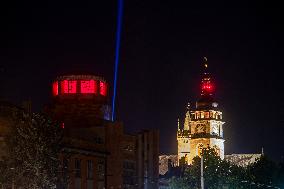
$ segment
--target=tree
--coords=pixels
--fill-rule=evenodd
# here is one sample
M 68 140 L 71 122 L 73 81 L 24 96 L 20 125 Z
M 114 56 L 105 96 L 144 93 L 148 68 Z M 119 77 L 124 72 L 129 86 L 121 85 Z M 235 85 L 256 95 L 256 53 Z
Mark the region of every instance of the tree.
M 261 156 L 259 160 L 252 164 L 248 166 L 247 170 L 250 177 L 250 182 L 255 184 L 256 185 L 267 187 L 269 186 L 274 187 L 279 183 L 280 184 L 278 181 L 278 179 L 282 177 L 280 176 L 281 170 L 281 164 L 277 165 L 274 161 L 270 160 L 267 156 Z
M 208 147 L 203 149 L 202 155 L 204 159 L 204 180 L 205 188 L 212 189 L 219 189 L 225 187 L 232 189 L 247 188 L 241 182 L 246 179 L 246 174 L 245 169 L 241 167 L 235 166 L 226 161 L 221 159 L 213 148 Z M 193 164 L 186 168 L 183 176 L 179 178 L 172 178 L 169 185 L 173 188 L 185 188 L 196 189 L 200 188 L 200 175 L 201 158 L 197 156 L 193 159 Z
M 1 162 L 0 167 L 1 173 L 4 173 L 9 179 L 4 178 L 0 181 L 3 186 L 14 184 L 17 188 L 30 189 L 35 189 L 56 188 L 60 166 L 59 154 L 61 150 L 62 128 L 53 122 L 45 116 L 41 114 L 32 114 L 26 115 L 20 112 L 14 119 L 14 127 L 12 128 L 10 136 L 6 138 L 7 148 L 7 157 Z

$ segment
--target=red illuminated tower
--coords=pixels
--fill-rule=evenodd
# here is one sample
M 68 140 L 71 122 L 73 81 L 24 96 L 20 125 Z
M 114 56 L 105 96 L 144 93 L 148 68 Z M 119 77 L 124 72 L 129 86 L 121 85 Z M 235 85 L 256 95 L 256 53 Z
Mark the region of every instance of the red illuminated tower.
M 63 123 L 65 127 L 74 127 L 72 126 L 81 127 L 85 127 L 97 125 L 104 121 L 109 121 L 111 116 L 111 112 L 110 107 L 108 104 L 108 85 L 106 81 L 101 77 L 93 75 L 64 75 L 56 78 L 53 82 L 52 86 L 53 100 L 52 105 L 48 109 L 49 114 L 55 119 Z

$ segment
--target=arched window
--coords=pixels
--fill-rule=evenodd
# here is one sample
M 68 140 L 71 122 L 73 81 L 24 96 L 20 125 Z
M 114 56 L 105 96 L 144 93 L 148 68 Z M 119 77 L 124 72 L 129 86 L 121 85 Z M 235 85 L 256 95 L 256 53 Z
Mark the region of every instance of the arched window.
M 209 112 L 205 112 L 205 118 L 207 118 L 208 120 L 209 116 Z
M 197 147 L 197 155 L 200 156 L 201 156 L 201 155 L 203 148 L 203 144 L 199 144 Z

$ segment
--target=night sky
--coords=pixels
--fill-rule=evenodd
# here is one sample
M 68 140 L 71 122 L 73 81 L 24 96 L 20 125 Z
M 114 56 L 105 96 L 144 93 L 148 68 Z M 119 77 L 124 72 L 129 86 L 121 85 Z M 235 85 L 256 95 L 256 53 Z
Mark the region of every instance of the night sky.
M 284 94 L 283 75 L 283 37 L 281 5 L 261 3 L 237 3 L 225 4 L 211 3 L 195 4 L 184 1 L 125 0 L 121 50 L 121 61 L 119 67 L 117 105 L 117 119 L 123 121 L 127 132 L 135 132 L 142 129 L 153 128 L 160 130 L 160 153 L 176 153 L 176 133 L 178 116 L 183 121 L 187 103 L 195 104 L 200 92 L 199 88 L 202 70 L 203 55 L 207 57 L 210 69 L 215 81 L 216 89 L 215 96 L 224 118 L 225 153 L 260 153 L 262 146 L 267 155 L 278 161 L 284 154 L 284 107 L 283 98 Z M 38 111 L 51 100 L 51 81 L 59 74 L 72 73 L 92 73 L 105 77 L 112 86 L 113 75 L 116 20 L 116 1 L 66 2 L 25 2 L 14 5 L 1 5 L 0 56 L 0 90 L 0 97 L 20 105 L 22 100 L 32 99 L 34 111 Z

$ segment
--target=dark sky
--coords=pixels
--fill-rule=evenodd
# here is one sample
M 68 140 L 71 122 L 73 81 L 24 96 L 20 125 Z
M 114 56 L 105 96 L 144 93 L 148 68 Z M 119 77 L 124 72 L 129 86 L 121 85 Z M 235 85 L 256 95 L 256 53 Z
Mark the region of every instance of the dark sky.
M 207 55 L 211 72 L 215 79 L 216 91 L 215 96 L 224 115 L 225 145 L 225 153 L 260 153 L 263 146 L 266 154 L 277 160 L 284 155 L 284 144 L 283 61 L 282 27 L 283 23 L 281 5 L 266 4 L 261 1 L 254 3 L 237 3 L 225 4 L 211 3 L 195 4 L 184 1 L 125 0 L 125 5 L 118 86 L 117 118 L 124 122 L 127 131 L 132 132 L 147 128 L 156 128 L 160 130 L 161 153 L 176 153 L 176 121 L 178 117 L 183 119 L 187 102 L 194 104 L 199 94 L 199 84 L 202 71 L 202 57 Z M 36 111 L 49 101 L 51 93 L 51 82 L 57 74 L 87 71 L 103 76 L 112 84 L 113 76 L 116 16 L 116 1 L 71 2 L 24 2 L 16 4 L 2 5 L 0 13 L 1 23 L 0 37 L 1 97 L 17 103 L 27 99 L 32 99 Z

